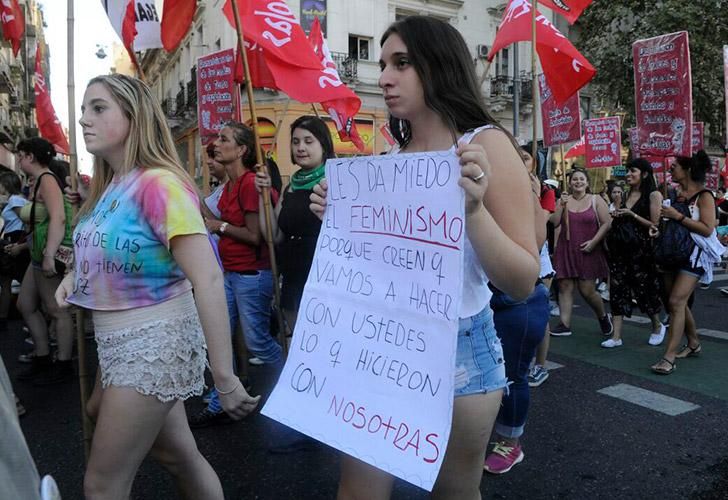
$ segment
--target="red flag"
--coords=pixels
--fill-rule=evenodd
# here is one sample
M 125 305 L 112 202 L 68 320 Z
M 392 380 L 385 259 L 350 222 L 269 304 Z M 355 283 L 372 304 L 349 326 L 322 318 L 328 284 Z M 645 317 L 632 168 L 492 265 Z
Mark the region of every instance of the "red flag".
M 321 66 L 318 58 L 313 52 L 304 32 L 294 14 L 284 1 L 264 0 L 236 0 L 245 38 L 255 42 L 269 55 L 273 56 L 282 62 L 293 66 L 318 70 Z M 232 0 L 227 0 L 222 11 L 232 27 L 236 30 L 236 24 L 232 9 Z
M 571 24 L 573 24 L 581 14 L 592 2 L 592 0 L 537 0 L 542 4 L 548 7 L 557 13 L 561 14 Z
M 252 43 L 246 40 L 244 43 L 252 82 L 254 88 L 262 88 L 277 89 L 275 80 L 271 72 L 266 63 L 263 51 L 256 43 Z M 235 82 L 241 84 L 245 82 L 245 78 L 242 58 L 238 50 L 236 52 L 234 79 Z
M 537 50 L 546 80 L 558 104 L 562 104 L 593 78 L 596 72 L 595 68 L 589 62 L 553 25 L 547 18 L 537 11 L 536 24 Z M 498 51 L 514 42 L 531 40 L 531 6 L 522 0 L 510 0 L 505 12 L 492 47 L 487 57 L 488 61 L 492 61 Z
M 66 154 L 70 154 L 70 148 L 68 142 L 61 125 L 57 117 L 47 90 L 45 78 L 42 70 L 40 45 L 38 45 L 36 50 L 35 71 L 35 79 L 34 92 L 36 100 L 36 120 L 39 128 L 40 136 L 44 138 L 54 145 L 56 151 Z
M 22 10 L 16 0 L 0 0 L 0 16 L 2 23 L 3 38 L 11 42 L 14 57 L 17 57 L 23 36 L 25 27 L 25 23 Z
M 344 89 L 348 90 L 351 95 L 347 96 L 342 92 L 343 97 L 320 102 L 334 122 L 342 142 L 352 142 L 359 151 L 364 151 L 365 147 L 358 132 L 354 118 L 361 106 L 361 99 L 344 85 Z M 320 60 L 324 69 L 320 78 L 329 78 L 341 83 L 339 75 L 323 35 L 318 17 L 315 17 L 309 35 L 309 40 Z
M 580 156 L 584 156 L 586 152 L 585 150 L 586 148 L 584 135 L 565 153 L 564 158 L 565 159 Z
M 196 0 L 164 0 L 161 27 L 161 38 L 164 49 L 168 52 L 174 51 L 188 32 L 192 23 L 195 13 L 197 4 Z
M 139 65 L 133 49 L 134 41 L 137 35 L 136 20 L 135 4 L 134 0 L 128 0 L 125 10 L 125 12 L 122 24 L 122 40 L 125 47 L 135 68 L 139 71 Z

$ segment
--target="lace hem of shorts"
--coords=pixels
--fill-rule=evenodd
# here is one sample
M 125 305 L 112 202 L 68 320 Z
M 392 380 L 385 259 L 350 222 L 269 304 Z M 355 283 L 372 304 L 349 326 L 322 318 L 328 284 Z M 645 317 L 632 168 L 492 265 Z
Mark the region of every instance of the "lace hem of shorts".
M 201 395 L 204 389 L 204 370 L 207 363 L 206 348 L 197 313 L 169 319 L 153 321 L 140 326 L 121 329 L 99 335 L 97 333 L 97 342 L 102 386 L 132 387 L 141 394 L 154 396 L 164 403 L 177 399 L 183 400 L 196 395 Z

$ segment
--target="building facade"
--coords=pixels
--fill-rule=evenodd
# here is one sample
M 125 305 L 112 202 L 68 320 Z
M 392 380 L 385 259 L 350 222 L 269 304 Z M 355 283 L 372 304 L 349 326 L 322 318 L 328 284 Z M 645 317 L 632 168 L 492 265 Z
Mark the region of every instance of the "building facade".
M 36 43 L 41 44 L 44 73 L 49 76 L 49 50 L 45 41 L 43 13 L 35 0 L 19 0 L 19 5 L 23 11 L 25 23 L 24 37 L 16 58 L 8 41 L 1 39 L 0 48 L 0 164 L 15 170 L 14 146 L 22 137 L 38 135 L 35 113 L 35 101 L 33 79 L 35 65 Z M 50 77 L 46 81 L 50 92 Z
M 503 0 L 288 0 L 288 4 L 307 32 L 314 15 L 319 18 L 341 78 L 362 99 L 362 106 L 357 118 L 357 126 L 367 147 L 365 154 L 379 154 L 390 147 L 379 129 L 387 122 L 387 111 L 378 85 L 380 48 L 378 39 L 391 22 L 406 16 L 416 14 L 433 16 L 450 23 L 462 33 L 470 49 L 477 72 L 482 76 L 486 68 L 485 56 L 494 38 L 506 4 Z M 206 187 L 207 179 L 197 127 L 196 62 L 198 57 L 225 49 L 236 47 L 236 34 L 222 14 L 223 0 L 200 0 L 192 29 L 174 53 L 167 53 L 161 50 L 150 50 L 142 55 L 141 62 L 144 73 L 162 103 L 175 137 L 180 157 L 191 173 Z M 521 140 L 528 141 L 532 135 L 532 73 L 530 65 L 530 43 L 521 43 L 501 51 L 482 80 L 483 94 L 494 115 Z M 256 88 L 255 98 L 264 147 L 271 148 L 284 176 L 290 175 L 295 167 L 290 163 L 289 124 L 300 115 L 313 113 L 311 105 L 288 100 L 284 94 Z M 350 143 L 340 143 L 334 132 L 337 155 L 356 154 Z M 544 10 L 562 32 L 568 33 L 568 26 L 563 20 Z M 243 120 L 247 121 L 247 97 L 243 95 Z M 514 92 L 519 92 L 517 111 L 514 115 Z

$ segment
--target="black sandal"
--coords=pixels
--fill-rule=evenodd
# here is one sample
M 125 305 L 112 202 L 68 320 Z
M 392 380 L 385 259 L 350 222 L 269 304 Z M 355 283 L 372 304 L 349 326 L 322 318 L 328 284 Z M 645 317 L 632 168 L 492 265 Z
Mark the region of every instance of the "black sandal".
M 654 373 L 662 375 L 668 375 L 674 372 L 676 368 L 675 362 L 663 357 L 657 364 L 652 366 L 651 369 Z M 661 368 L 660 366 L 662 362 L 664 362 L 670 365 L 670 369 Z
M 676 359 L 682 359 L 690 357 L 695 357 L 699 356 L 702 350 L 701 344 L 699 344 L 695 347 L 691 347 L 687 343 L 676 356 L 675 355 Z

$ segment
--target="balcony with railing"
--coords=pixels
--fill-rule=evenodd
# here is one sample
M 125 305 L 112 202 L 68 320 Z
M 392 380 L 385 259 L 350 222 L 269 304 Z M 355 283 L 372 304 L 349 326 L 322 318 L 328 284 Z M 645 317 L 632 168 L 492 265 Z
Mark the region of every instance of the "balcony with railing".
M 196 113 L 197 103 L 197 81 L 196 66 L 193 66 L 190 71 L 190 79 L 187 83 L 186 87 L 187 93 L 187 104 L 188 108 L 191 112 Z
M 172 98 L 166 98 L 162 101 L 161 105 L 164 115 L 169 118 L 174 117 L 176 113 L 177 106 L 176 99 Z
M 349 54 L 337 52 L 331 52 L 332 59 L 336 65 L 337 71 L 342 82 L 347 83 L 354 83 L 358 82 L 358 60 L 349 56 Z
M 514 78 L 504 75 L 498 75 L 490 79 L 490 98 L 500 98 L 513 99 L 514 93 Z M 532 78 L 530 74 L 525 73 L 520 76 L 518 83 L 518 87 L 520 91 L 520 101 L 528 101 L 532 100 L 533 93 L 532 90 Z

